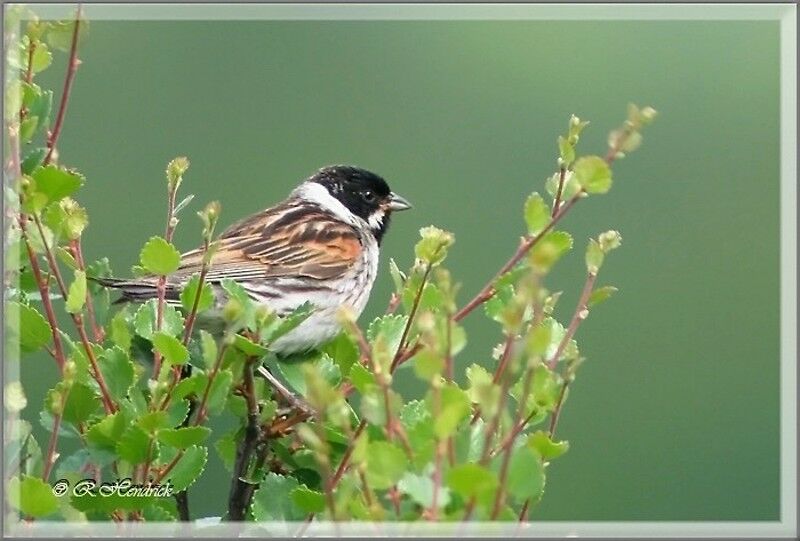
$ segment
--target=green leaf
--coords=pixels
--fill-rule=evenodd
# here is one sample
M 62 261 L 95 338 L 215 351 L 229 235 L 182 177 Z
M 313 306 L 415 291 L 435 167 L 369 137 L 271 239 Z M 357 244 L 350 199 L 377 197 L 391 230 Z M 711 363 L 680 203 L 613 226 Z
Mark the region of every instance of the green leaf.
M 19 130 L 19 136 L 20 140 L 23 144 L 27 144 L 31 140 L 34 135 L 39 124 L 39 120 L 37 116 L 29 116 L 20 123 Z
M 113 414 L 108 415 L 101 420 L 90 427 L 86 434 L 86 438 L 91 446 L 105 450 L 114 451 L 123 433 L 128 427 L 128 421 L 123 413 L 119 411 Z
M 223 410 L 232 384 L 233 376 L 230 370 L 220 370 L 212 382 L 210 387 L 207 404 L 207 409 L 209 413 L 217 414 Z
M 239 334 L 234 336 L 234 346 L 247 356 L 260 358 L 265 356 L 269 353 L 268 349 L 258 344 Z
M 284 336 L 296 328 L 308 318 L 315 310 L 314 306 L 309 302 L 305 302 L 294 310 L 289 315 L 282 318 L 276 327 L 270 329 L 270 331 L 266 336 L 262 335 L 262 341 L 273 342 Z
M 561 158 L 565 165 L 569 165 L 575 158 L 575 150 L 574 145 L 569 142 L 568 138 L 562 136 L 558 136 L 558 145 L 560 158 Z
M 498 485 L 498 480 L 495 474 L 491 471 L 484 467 L 474 463 L 467 463 L 458 465 L 450 469 L 446 475 L 446 481 L 449 488 L 466 500 L 468 500 L 474 497 L 479 502 L 484 504 L 490 501 L 494 498 Z
M 107 350 L 99 357 L 98 362 L 110 394 L 117 401 L 121 400 L 127 397 L 129 391 L 134 382 L 134 365 L 126 351 L 116 346 Z
M 384 340 L 387 350 L 393 354 L 400 345 L 402 334 L 407 322 L 408 317 L 404 315 L 390 315 L 392 314 L 379 317 L 373 320 L 370 324 L 367 330 L 367 338 L 371 343 L 375 343 L 379 337 Z
M 525 220 L 528 228 L 529 235 L 535 235 L 541 232 L 547 225 L 550 221 L 550 210 L 539 193 L 533 193 L 526 201 L 524 209 Z
M 465 371 L 470 384 L 468 392 L 471 401 L 478 404 L 480 408 L 481 415 L 484 419 L 488 419 L 494 416 L 498 408 L 501 391 L 500 386 L 493 384 L 493 378 L 484 367 L 477 364 L 473 364 Z
M 148 457 L 148 451 L 150 448 L 150 436 L 139 425 L 130 425 L 123 433 L 120 437 L 116 446 L 116 452 L 120 458 L 132 464 L 137 464 L 145 462 Z
M 573 243 L 572 238 L 568 233 L 561 231 L 551 231 L 541 237 L 531 250 L 529 260 L 533 268 L 541 273 L 545 273 L 566 253 L 572 248 Z
M 550 438 L 548 434 L 540 430 L 533 433 L 528 440 L 528 445 L 533 449 L 545 460 L 555 459 L 567 452 L 569 448 L 569 444 L 567 441 L 555 442 Z
M 406 470 L 408 462 L 405 453 L 397 446 L 391 443 L 384 441 L 369 442 L 366 472 L 366 477 L 369 484 L 373 489 L 382 490 L 390 488 L 400 480 Z
M 20 511 L 24 515 L 37 518 L 46 516 L 51 514 L 58 509 L 58 501 L 51 486 L 39 478 L 23 475 L 21 481 L 19 477 L 14 477 L 9 480 L 7 495 L 9 504 Z
M 81 312 L 86 301 L 87 287 L 86 275 L 84 271 L 78 270 L 74 271 L 75 277 L 73 282 L 69 287 L 66 303 L 66 310 L 70 313 L 75 314 Z
M 434 486 L 433 481 L 430 476 L 424 475 L 418 475 L 411 472 L 406 472 L 402 479 L 398 483 L 398 489 L 403 493 L 407 495 L 416 503 L 427 509 L 431 508 L 433 504 L 433 490 Z M 445 508 L 450 502 L 450 490 L 446 487 L 440 487 L 437 499 L 437 508 Z
M 349 378 L 353 385 L 362 396 L 365 393 L 368 387 L 376 384 L 376 382 L 374 374 L 361 364 L 353 364 L 350 370 Z
M 168 475 L 169 480 L 173 486 L 174 493 L 184 490 L 195 482 L 204 470 L 207 459 L 207 448 L 203 446 L 198 446 L 194 445 L 186 449 L 181 457 Z
M 199 274 L 195 274 L 189 280 L 180 292 L 180 298 L 182 306 L 187 313 L 191 311 L 195 301 L 198 291 L 200 285 Z M 197 313 L 200 313 L 212 307 L 214 302 L 214 297 L 212 288 L 209 284 L 204 283 L 198 300 Z
M 170 365 L 183 365 L 189 358 L 189 351 L 178 339 L 171 335 L 163 332 L 156 332 L 151 339 L 156 350 L 160 352 L 166 362 Z
M 151 340 L 155 331 L 156 313 L 156 299 L 151 299 L 142 305 L 137 311 L 134 317 L 134 329 L 136 333 L 143 338 Z M 183 330 L 184 320 L 178 311 L 166 303 L 163 307 L 163 318 L 161 331 L 167 334 L 174 336 L 181 334 Z
M 321 375 L 323 380 L 331 387 L 337 386 L 341 380 L 341 374 L 337 365 L 326 355 L 315 354 L 310 358 L 298 361 L 280 361 L 276 363 L 278 369 L 285 380 L 292 388 L 302 396 L 306 396 L 307 392 L 306 378 L 305 373 L 306 367 L 313 367 L 314 371 Z
M 211 369 L 215 363 L 218 355 L 218 350 L 216 342 L 211 334 L 201 329 L 200 334 L 203 358 L 206 368 Z
M 299 487 L 298 481 L 292 477 L 285 476 L 270 472 L 260 484 L 259 488 L 254 494 L 251 508 L 254 518 L 258 521 L 296 521 L 304 518 L 308 514 L 297 507 L 290 494 Z
M 507 487 L 509 494 L 521 501 L 530 498 L 537 500 L 541 495 L 544 489 L 545 479 L 544 468 L 540 457 L 532 448 L 526 445 L 520 445 L 513 449 L 507 477 Z
M 50 326 L 46 319 L 33 307 L 14 301 L 7 304 L 7 320 L 9 323 L 9 331 L 12 336 L 17 335 L 22 352 L 27 353 L 38 350 L 50 342 L 52 335 Z M 18 320 L 16 317 L 18 313 Z
M 440 375 L 445 365 L 445 359 L 438 353 L 429 349 L 423 349 L 413 358 L 413 368 L 416 376 L 425 381 L 430 381 Z
M 163 429 L 158 432 L 158 440 L 161 442 L 176 448 L 183 449 L 201 443 L 206 440 L 211 433 L 211 429 L 201 426 L 194 426 L 175 429 Z
M 46 44 L 42 42 L 38 42 L 33 53 L 30 64 L 31 71 L 36 74 L 46 69 L 52 62 L 52 54 Z M 24 65 L 26 69 L 28 68 L 27 55 L 24 59 Z
M 161 237 L 155 236 L 149 239 L 142 249 L 140 255 L 140 264 L 151 273 L 158 275 L 167 275 L 172 273 L 177 270 L 180 264 L 180 252 L 171 244 Z
M 51 203 L 71 195 L 82 186 L 85 180 L 83 176 L 75 171 L 62 169 L 54 165 L 49 165 L 35 171 L 32 176 L 35 182 L 35 188 L 37 192 L 42 194 L 47 197 L 47 202 Z
M 470 400 L 466 393 L 454 384 L 446 384 L 441 389 L 441 404 L 439 413 L 434 420 L 434 430 L 436 434 L 440 439 L 444 439 L 455 433 L 456 429 L 461 421 L 469 414 L 471 408 Z
M 133 337 L 129 327 L 128 314 L 126 310 L 121 310 L 115 314 L 110 323 L 110 334 L 111 340 L 125 351 L 130 350 L 132 338 Z
M 359 361 L 360 353 L 356 344 L 347 333 L 342 332 L 332 341 L 327 344 L 322 348 L 322 352 L 327 354 L 339 368 L 342 375 L 347 376 L 351 369 L 351 367 Z
M 597 274 L 604 260 L 604 256 L 605 254 L 600 245 L 595 239 L 590 239 L 586 250 L 585 259 L 587 270 L 590 274 Z
M 612 183 L 612 176 L 610 167 L 600 156 L 585 156 L 577 159 L 573 167 L 573 173 L 578 183 L 586 192 L 602 194 L 606 193 L 610 190 Z
M 446 258 L 448 249 L 454 242 L 454 237 L 452 233 L 440 229 L 433 226 L 429 226 L 420 229 L 421 240 L 415 246 L 415 253 L 416 257 L 429 265 L 434 266 L 439 264 Z
M 188 401 L 181 399 L 173 399 L 167 409 L 167 417 L 166 426 L 173 427 L 182 424 L 185 420 L 189 412 L 189 405 Z
M 159 430 L 168 427 L 168 416 L 166 412 L 162 410 L 156 410 L 154 411 L 149 411 L 141 416 L 136 422 L 137 425 L 150 435 L 156 434 Z
M 596 289 L 590 294 L 587 304 L 588 307 L 592 307 L 597 305 L 603 302 L 609 298 L 619 290 L 613 286 L 604 286 Z
M 41 165 L 47 153 L 47 149 L 44 147 L 38 147 L 28 152 L 20 164 L 23 175 L 30 175 L 37 167 Z
M 319 513 L 325 510 L 325 497 L 323 493 L 309 489 L 304 484 L 291 491 L 290 496 L 292 501 L 296 507 L 308 513 Z
M 87 420 L 92 415 L 100 408 L 101 404 L 100 400 L 93 389 L 81 383 L 74 383 L 70 389 L 64 408 L 63 415 L 64 420 L 76 425 Z

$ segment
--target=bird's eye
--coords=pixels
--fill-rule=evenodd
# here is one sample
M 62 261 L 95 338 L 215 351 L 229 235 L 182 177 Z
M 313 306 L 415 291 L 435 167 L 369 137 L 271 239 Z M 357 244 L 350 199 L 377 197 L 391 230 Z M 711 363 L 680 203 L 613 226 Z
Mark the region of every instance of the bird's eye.
M 362 192 L 362 197 L 366 203 L 374 203 L 376 200 L 376 196 L 374 192 L 368 190 Z

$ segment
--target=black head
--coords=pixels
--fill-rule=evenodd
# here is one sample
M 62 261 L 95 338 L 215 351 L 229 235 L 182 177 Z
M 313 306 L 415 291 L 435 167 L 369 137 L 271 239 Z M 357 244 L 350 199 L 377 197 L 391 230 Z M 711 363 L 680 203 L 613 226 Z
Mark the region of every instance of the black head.
M 387 230 L 392 212 L 411 208 L 410 204 L 403 198 L 393 193 L 386 182 L 381 176 L 361 168 L 345 165 L 336 165 L 323 168 L 307 180 L 320 184 L 325 187 L 329 194 L 344 205 L 351 213 L 367 222 L 378 242 Z

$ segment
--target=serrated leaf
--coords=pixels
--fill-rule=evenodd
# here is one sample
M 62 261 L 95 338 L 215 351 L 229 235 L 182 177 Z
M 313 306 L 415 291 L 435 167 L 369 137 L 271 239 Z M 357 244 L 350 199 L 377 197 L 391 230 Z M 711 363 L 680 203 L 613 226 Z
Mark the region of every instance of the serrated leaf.
M 348 334 L 342 332 L 336 338 L 324 346 L 321 351 L 329 356 L 339 368 L 342 375 L 347 376 L 350 371 L 352 366 L 359 361 L 360 353 L 357 346 Z
M 296 479 L 270 472 L 266 476 L 253 496 L 251 509 L 254 517 L 257 521 L 296 521 L 304 518 L 307 514 L 296 506 L 289 494 L 300 486 Z
M 9 504 L 20 511 L 24 515 L 37 518 L 46 516 L 51 514 L 58 509 L 58 501 L 51 486 L 39 478 L 23 475 L 22 478 L 14 477 L 9 480 L 7 495 Z
M 466 393 L 454 384 L 447 384 L 442 387 L 440 391 L 441 395 L 440 397 L 441 403 L 439 413 L 435 416 L 434 423 L 434 431 L 440 439 L 445 439 L 454 433 L 458 425 L 470 412 L 470 400 Z
M 541 232 L 547 225 L 550 221 L 550 210 L 539 193 L 533 193 L 526 201 L 524 209 L 525 220 L 528 228 L 529 235 L 535 235 Z
M 230 370 L 220 370 L 212 382 L 209 391 L 207 405 L 208 412 L 215 414 L 220 413 L 224 407 L 232 384 L 233 377 Z
M 38 350 L 49 343 L 52 337 L 51 328 L 45 317 L 34 308 L 15 301 L 11 301 L 6 305 L 7 315 L 10 334 L 12 337 L 16 336 L 19 341 L 20 349 L 25 353 L 29 353 Z
M 87 287 L 86 275 L 84 271 L 76 270 L 75 273 L 75 279 L 69 287 L 66 303 L 66 310 L 70 313 L 75 314 L 81 312 L 86 301 Z
M 507 489 L 509 493 L 520 501 L 530 498 L 537 500 L 544 490 L 545 477 L 543 464 L 538 454 L 527 445 L 520 445 L 511 450 L 512 454 L 510 461 L 507 478 Z
M 116 447 L 121 436 L 128 427 L 128 421 L 122 412 L 118 411 L 113 414 L 108 415 L 90 427 L 86 434 L 86 439 L 91 446 L 102 449 L 111 451 L 115 451 Z
M 310 302 L 305 302 L 292 311 L 292 313 L 282 318 L 277 326 L 266 337 L 262 336 L 262 340 L 273 342 L 284 336 L 296 328 L 302 323 L 314 312 L 315 308 Z
M 293 504 L 298 508 L 308 513 L 317 513 L 322 512 L 325 508 L 325 497 L 323 493 L 309 489 L 304 484 L 291 491 L 290 496 Z
M 598 242 L 594 239 L 590 239 L 586 250 L 585 259 L 587 270 L 590 274 L 597 274 L 604 260 L 604 253 Z
M 608 299 L 619 290 L 613 286 L 604 286 L 596 289 L 592 292 L 588 300 L 587 305 L 588 307 L 592 307 L 597 305 L 603 302 Z
M 149 239 L 140 252 L 140 264 L 151 273 L 158 275 L 167 275 L 173 273 L 180 266 L 180 252 L 171 244 L 161 237 L 155 236 Z
M 218 355 L 218 350 L 216 342 L 211 334 L 201 329 L 200 335 L 202 350 L 202 354 L 205 365 L 208 369 L 211 369 L 215 363 Z
M 130 349 L 133 335 L 130 330 L 127 311 L 122 310 L 116 313 L 112 319 L 110 325 L 110 335 L 112 342 L 126 351 Z
M 200 278 L 199 274 L 195 274 L 189 280 L 180 292 L 180 298 L 182 306 L 187 313 L 191 311 L 195 301 L 197 293 L 200 288 Z M 198 300 L 197 313 L 200 313 L 212 307 L 214 302 L 214 296 L 210 284 L 204 283 Z
M 116 446 L 116 452 L 120 458 L 132 464 L 137 464 L 145 462 L 148 457 L 148 451 L 150 448 L 150 436 L 139 425 L 131 425 L 122 433 Z
M 260 358 L 265 356 L 269 353 L 268 349 L 237 333 L 234 337 L 233 345 L 248 357 L 255 357 Z
M 420 229 L 421 240 L 415 246 L 415 254 L 417 258 L 432 266 L 440 264 L 446 258 L 448 249 L 454 242 L 454 237 L 452 233 L 445 231 L 433 226 L 429 226 Z
M 540 430 L 532 434 L 529 438 L 527 444 L 532 448 L 545 460 L 549 460 L 557 458 L 567 452 L 569 448 L 569 444 L 567 441 L 555 442 L 551 439 L 547 433 Z
M 134 382 L 134 365 L 126 351 L 117 346 L 103 352 L 98 361 L 101 371 L 103 375 L 111 397 L 118 401 L 126 398 L 130 389 Z
M 542 273 L 549 271 L 552 266 L 566 253 L 571 249 L 573 243 L 572 238 L 568 233 L 561 231 L 549 231 L 547 234 L 543 235 L 533 247 L 529 255 L 529 260 L 533 268 Z
M 163 429 L 158 432 L 158 441 L 179 449 L 183 449 L 201 443 L 206 440 L 211 433 L 211 429 L 201 426 L 195 426 L 191 427 L 186 427 L 175 429 Z
M 411 472 L 406 472 L 402 479 L 398 483 L 398 489 L 403 493 L 407 495 L 416 503 L 427 509 L 431 508 L 433 504 L 433 492 L 434 486 L 433 481 L 430 476 L 423 476 L 415 474 Z M 437 499 L 437 508 L 444 508 L 450 503 L 450 490 L 446 487 L 440 487 Z
M 354 387 L 357 389 L 360 394 L 364 394 L 368 387 L 376 384 L 375 376 L 361 364 L 354 364 L 350 370 L 349 378 Z
M 588 193 L 595 193 L 602 194 L 606 193 L 610 190 L 612 183 L 612 176 L 610 167 L 603 159 L 598 156 L 585 156 L 577 159 L 573 167 L 573 173 L 578 184 Z
M 71 195 L 82 186 L 85 180 L 83 176 L 75 171 L 62 169 L 54 165 L 48 165 L 37 170 L 32 174 L 35 184 L 35 188 L 37 192 L 43 194 L 47 199 L 48 204 L 54 202 Z
M 474 498 L 481 503 L 486 503 L 494 498 L 498 485 L 498 480 L 496 475 L 491 471 L 484 467 L 474 463 L 459 464 L 450 469 L 445 476 L 448 487 L 464 499 L 467 500 Z
M 134 317 L 134 327 L 136 334 L 146 339 L 151 340 L 155 331 L 156 313 L 156 299 L 151 299 L 139 307 Z M 167 304 L 163 305 L 163 318 L 161 332 L 174 336 L 181 334 L 183 330 L 184 319 L 175 308 Z
M 416 376 L 425 381 L 430 381 L 440 375 L 444 368 L 445 364 L 445 359 L 438 353 L 429 349 L 424 349 L 414 356 L 412 365 Z
M 23 175 L 30 175 L 37 167 L 41 165 L 47 153 L 47 149 L 43 147 L 38 147 L 28 152 L 23 159 L 20 165 Z
M 316 354 L 304 360 L 287 362 L 280 361 L 276 363 L 277 367 L 284 379 L 289 385 L 292 388 L 302 396 L 307 395 L 307 389 L 305 371 L 307 367 L 313 367 L 314 371 L 321 375 L 323 380 L 331 387 L 337 386 L 341 380 L 341 373 L 337 365 L 326 354 Z
M 394 444 L 384 441 L 369 442 L 367 455 L 366 476 L 368 483 L 373 489 L 382 490 L 390 488 L 400 480 L 406 470 L 408 462 L 406 455 L 399 447 Z
M 407 323 L 408 317 L 404 315 L 390 315 L 392 314 L 379 317 L 373 320 L 370 324 L 367 331 L 367 338 L 371 343 L 375 343 L 379 336 L 384 340 L 387 350 L 393 354 L 400 345 L 403 331 Z
M 81 383 L 74 383 L 71 387 L 64 407 L 63 416 L 64 420 L 76 425 L 85 421 L 100 408 L 101 403 L 99 398 L 93 389 Z
M 167 477 L 173 486 L 173 491 L 178 492 L 184 490 L 190 486 L 197 480 L 204 470 L 207 459 L 207 447 L 194 445 L 186 449 L 182 457 L 180 458 Z
M 162 332 L 156 332 L 151 339 L 156 350 L 160 352 L 166 362 L 170 365 L 183 365 L 189 358 L 189 352 L 182 342 L 170 334 Z

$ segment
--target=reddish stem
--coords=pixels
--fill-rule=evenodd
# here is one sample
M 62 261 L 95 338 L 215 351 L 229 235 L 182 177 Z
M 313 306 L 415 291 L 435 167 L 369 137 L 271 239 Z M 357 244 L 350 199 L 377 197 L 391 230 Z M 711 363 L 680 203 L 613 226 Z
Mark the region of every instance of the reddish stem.
M 454 321 L 459 322 L 472 312 L 476 307 L 482 304 L 494 296 L 494 283 L 502 276 L 514 267 L 543 236 L 558 223 L 558 222 L 582 196 L 583 192 L 581 191 L 567 201 L 552 218 L 542 231 L 533 236 L 524 236 L 517 250 L 488 283 L 463 307 L 455 314 Z
M 92 329 L 95 342 L 102 343 L 105 338 L 105 334 L 103 328 L 97 324 L 92 298 L 89 292 L 87 290 L 86 301 L 87 315 L 89 319 L 90 328 Z M 80 239 L 70 240 L 70 246 L 77 263 L 80 270 L 85 271 L 86 267 L 82 252 Z
M 65 114 L 75 74 L 80 63 L 77 57 L 77 48 L 79 32 L 81 11 L 82 9 L 81 4 L 78 5 L 72 37 L 68 65 L 59 107 L 53 129 L 47 139 L 47 145 L 48 151 L 43 161 L 43 165 L 47 166 L 50 162 L 62 129 Z

